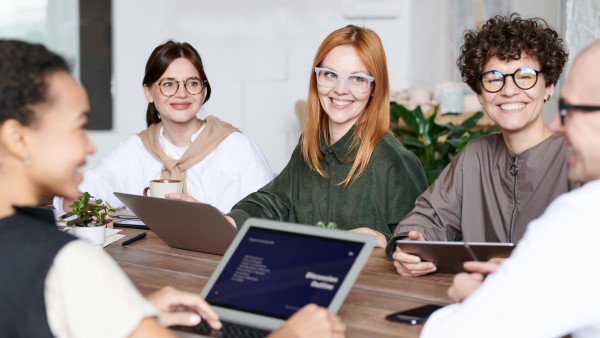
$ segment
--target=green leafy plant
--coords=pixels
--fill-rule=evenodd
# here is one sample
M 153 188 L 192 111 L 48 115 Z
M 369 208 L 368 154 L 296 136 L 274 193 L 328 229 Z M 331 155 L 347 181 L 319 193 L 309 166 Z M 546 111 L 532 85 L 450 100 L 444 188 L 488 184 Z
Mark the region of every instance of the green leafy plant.
M 67 221 L 66 226 L 77 226 L 81 227 L 100 226 L 110 223 L 112 220 L 109 215 L 115 210 L 110 205 L 106 204 L 105 205 L 101 199 L 95 199 L 87 192 L 83 192 L 80 197 L 69 206 L 72 211 L 61 216 L 61 219 L 66 219 L 72 216 L 76 216 L 76 218 Z
M 331 229 L 337 229 L 337 225 L 335 222 L 331 222 L 331 221 L 326 224 L 322 221 L 320 221 L 316 223 L 316 227 Z
M 415 153 L 423 165 L 429 184 L 433 182 L 450 162 L 466 145 L 469 141 L 480 136 L 500 131 L 499 126 L 494 126 L 484 129 L 476 128 L 476 123 L 484 115 L 481 111 L 474 114 L 459 125 L 455 125 L 451 123 L 443 124 L 436 123 L 435 119 L 439 110 L 439 106 L 435 107 L 433 112 L 429 117 L 425 117 L 419 105 L 413 111 L 392 101 L 390 108 L 390 118 L 393 123 L 392 130 L 406 148 Z M 394 123 L 401 119 L 406 126 L 399 126 Z

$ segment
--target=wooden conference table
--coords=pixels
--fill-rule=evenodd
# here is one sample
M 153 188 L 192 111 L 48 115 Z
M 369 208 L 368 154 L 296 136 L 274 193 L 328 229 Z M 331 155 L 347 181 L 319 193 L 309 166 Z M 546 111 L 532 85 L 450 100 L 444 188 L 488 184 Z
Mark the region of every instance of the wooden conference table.
M 396 273 L 392 264 L 386 260 L 383 249 L 375 248 L 355 284 L 339 311 L 340 316 L 347 326 L 347 337 L 417 337 L 423 326 L 403 324 L 386 321 L 384 317 L 389 313 L 429 303 L 442 304 L 450 303 L 445 293 L 452 282 L 452 275 L 436 274 L 420 277 L 402 277 Z M 141 292 L 146 295 L 155 291 L 166 285 L 170 285 L 189 292 L 199 292 L 202 288 L 220 260 L 221 256 L 172 248 L 167 245 L 151 231 L 147 231 L 148 237 L 124 247 L 120 243 L 143 230 L 122 229 L 126 237 L 112 244 L 105 249 L 118 263 Z

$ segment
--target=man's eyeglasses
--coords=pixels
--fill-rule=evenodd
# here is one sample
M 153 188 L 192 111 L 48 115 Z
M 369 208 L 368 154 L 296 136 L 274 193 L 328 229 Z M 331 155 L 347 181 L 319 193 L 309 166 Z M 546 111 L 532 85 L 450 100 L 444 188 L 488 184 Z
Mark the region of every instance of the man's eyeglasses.
M 315 67 L 316 77 L 318 85 L 325 88 L 335 88 L 340 80 L 345 80 L 348 87 L 351 92 L 360 94 L 368 91 L 371 83 L 374 81 L 374 77 L 364 74 L 345 74 L 336 72 L 326 68 Z
M 511 76 L 516 86 L 521 89 L 524 90 L 530 89 L 536 85 L 538 78 L 538 74 L 543 72 L 527 67 L 521 67 L 511 74 L 504 74 L 495 70 L 488 71 L 480 75 L 480 81 L 483 89 L 490 93 L 495 93 L 500 91 L 504 87 L 507 77 Z
M 204 87 L 205 80 L 201 80 L 195 77 L 193 78 L 189 78 L 185 80 L 178 81 L 171 78 L 167 78 L 163 79 L 156 83 L 159 87 L 160 92 L 165 96 L 170 97 L 176 94 L 179 88 L 179 83 L 184 83 L 184 86 L 187 92 L 192 95 L 197 95 L 201 93 Z
M 567 103 L 562 99 L 560 99 L 559 102 L 559 113 L 561 121 L 561 124 L 564 125 L 565 121 L 567 115 L 569 110 L 575 110 L 585 112 L 596 112 L 600 111 L 600 106 L 580 105 L 575 105 Z

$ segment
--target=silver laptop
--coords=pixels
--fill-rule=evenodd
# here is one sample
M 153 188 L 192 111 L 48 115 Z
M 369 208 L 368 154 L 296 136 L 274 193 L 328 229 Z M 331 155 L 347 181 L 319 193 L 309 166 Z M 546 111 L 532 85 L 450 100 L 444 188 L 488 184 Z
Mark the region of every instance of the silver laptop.
M 237 229 L 225 219 L 222 213 L 213 206 L 206 204 L 159 198 L 115 192 L 115 196 L 120 200 L 163 241 L 172 247 L 215 254 L 223 255 L 231 243 L 237 233 Z
M 332 230 L 303 225 L 250 218 L 246 221 L 201 292 L 202 297 L 208 301 L 219 315 L 221 321 L 271 331 L 276 329 L 287 319 L 306 304 L 313 303 L 327 308 L 334 313 L 338 311 L 369 256 L 375 243 L 375 237 L 341 230 Z M 180 337 L 191 337 L 191 334 L 178 333 Z

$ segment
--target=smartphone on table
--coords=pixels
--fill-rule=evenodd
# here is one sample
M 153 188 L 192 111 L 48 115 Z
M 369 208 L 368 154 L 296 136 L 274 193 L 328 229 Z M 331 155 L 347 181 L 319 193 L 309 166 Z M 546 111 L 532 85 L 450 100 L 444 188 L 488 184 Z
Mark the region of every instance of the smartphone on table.
M 114 224 L 113 222 L 114 227 L 126 228 L 130 228 L 144 230 L 151 230 L 145 225 L 146 224 L 134 215 L 118 215 L 112 217 L 115 219 Z
M 387 320 L 399 322 L 413 325 L 422 324 L 426 321 L 429 316 L 435 311 L 443 307 L 444 306 L 432 304 L 428 304 L 422 306 L 389 314 L 386 317 Z
M 119 228 L 130 228 L 144 230 L 150 230 L 148 226 L 145 225 L 142 221 L 138 220 L 121 220 L 123 221 L 118 221 L 113 223 L 114 227 Z

